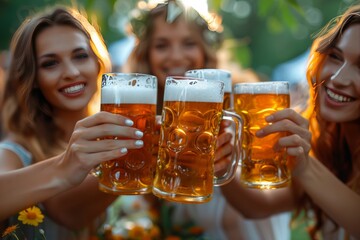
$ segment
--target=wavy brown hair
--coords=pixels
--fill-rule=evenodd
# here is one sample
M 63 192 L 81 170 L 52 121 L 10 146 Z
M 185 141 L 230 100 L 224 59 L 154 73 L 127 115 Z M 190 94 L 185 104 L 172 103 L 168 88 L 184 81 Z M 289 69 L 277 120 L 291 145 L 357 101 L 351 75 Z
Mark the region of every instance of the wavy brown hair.
M 137 42 L 128 60 L 127 67 L 130 72 L 137 72 L 141 73 L 152 74 L 150 70 L 149 59 L 150 40 L 154 30 L 154 20 L 159 17 L 166 19 L 169 2 L 159 4 L 154 8 L 145 13 L 141 20 L 145 23 L 139 23 L 147 25 L 143 26 L 138 26 L 140 29 L 134 29 L 134 23 L 131 31 L 137 36 Z M 218 41 L 210 43 L 207 38 L 207 33 L 210 32 L 208 23 L 202 18 L 196 10 L 191 7 L 187 9 L 183 9 L 182 13 L 175 21 L 183 17 L 187 20 L 192 31 L 200 36 L 199 42 L 202 49 L 205 54 L 205 66 L 202 68 L 216 68 L 217 64 L 216 49 L 220 46 L 222 41 L 220 33 L 216 33 Z M 180 3 L 176 3 L 179 7 L 184 8 Z
M 66 145 L 63 141 L 63 132 L 55 123 L 52 114 L 53 110 L 51 105 L 45 98 L 40 90 L 37 86 L 37 65 L 35 43 L 37 36 L 45 29 L 55 26 L 70 26 L 75 29 L 81 31 L 88 38 L 90 46 L 98 61 L 99 66 L 98 89 L 100 86 L 100 75 L 104 72 L 110 71 L 111 67 L 110 58 L 102 37 L 97 28 L 88 21 L 85 13 L 74 7 L 62 6 L 59 5 L 46 9 L 26 19 L 17 30 L 12 38 L 10 50 L 11 60 L 7 76 L 3 102 L 2 103 L 2 122 L 5 132 L 10 133 L 14 140 L 22 145 L 32 153 L 34 163 L 57 154 L 64 149 Z M 92 102 L 95 102 L 99 95 L 93 97 Z M 91 111 L 91 104 L 89 104 L 89 114 Z
M 354 152 L 350 152 L 349 145 L 346 140 L 344 132 L 340 123 L 329 122 L 322 118 L 319 113 L 319 106 L 318 94 L 319 88 L 322 84 L 320 76 L 323 64 L 331 49 L 334 48 L 346 29 L 355 24 L 360 24 L 360 3 L 350 7 L 341 15 L 329 22 L 320 32 L 316 37 L 312 46 L 307 73 L 307 79 L 311 87 L 310 92 L 313 102 L 308 111 L 310 113 L 310 130 L 313 134 L 312 145 L 312 154 L 320 161 L 340 180 L 356 192 L 360 193 L 360 170 L 359 166 L 354 164 L 360 162 L 360 145 Z M 316 221 L 314 228 L 310 230 L 310 235 L 314 240 L 317 231 L 323 226 L 322 218 L 323 212 L 319 206 L 311 203 L 312 209 L 314 210 Z M 358 122 L 360 125 L 360 118 Z

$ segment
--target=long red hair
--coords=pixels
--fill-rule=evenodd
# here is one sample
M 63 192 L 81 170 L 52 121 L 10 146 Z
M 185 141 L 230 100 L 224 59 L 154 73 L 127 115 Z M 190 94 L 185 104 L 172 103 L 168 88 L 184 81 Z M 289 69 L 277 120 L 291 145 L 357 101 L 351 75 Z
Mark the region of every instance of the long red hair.
M 323 64 L 329 52 L 336 44 L 342 36 L 343 32 L 352 25 L 356 24 L 360 24 L 360 4 L 352 6 L 341 15 L 334 19 L 327 25 L 326 25 L 317 36 L 311 48 L 310 57 L 307 72 L 307 77 L 310 87 L 310 94 L 312 101 L 307 112 L 310 123 L 310 130 L 313 134 L 312 145 L 312 154 L 320 161 L 336 176 L 356 192 L 360 193 L 360 168 L 353 163 L 360 162 L 360 146 L 355 152 L 351 152 L 344 135 L 343 129 L 339 123 L 329 122 L 322 118 L 319 113 L 318 102 L 318 95 L 319 87 L 322 83 L 319 75 L 322 69 Z M 323 213 L 320 207 L 311 202 L 311 206 L 315 214 L 316 220 L 315 226 L 310 232 L 312 239 L 315 239 L 316 233 L 323 225 L 322 218 Z

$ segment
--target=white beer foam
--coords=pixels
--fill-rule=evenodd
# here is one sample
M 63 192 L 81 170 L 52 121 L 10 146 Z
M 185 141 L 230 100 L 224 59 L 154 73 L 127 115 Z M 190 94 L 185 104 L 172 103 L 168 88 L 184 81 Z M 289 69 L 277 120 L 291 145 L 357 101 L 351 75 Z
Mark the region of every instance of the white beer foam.
M 219 84 L 216 84 L 216 82 L 205 82 L 197 83 L 196 86 L 188 84 L 188 81 L 178 81 L 178 84 L 166 84 L 164 97 L 164 101 L 177 101 L 200 102 L 208 102 L 223 103 L 223 94 L 220 94 L 221 90 Z
M 223 82 L 224 84 L 224 91 L 228 93 L 232 93 L 232 82 L 231 73 L 228 71 L 221 69 L 195 69 L 193 70 L 188 70 L 185 74 L 185 76 L 190 77 L 201 78 L 209 80 L 218 80 Z
M 282 81 L 275 81 L 273 82 L 267 82 L 247 83 L 238 83 L 234 85 L 234 93 L 237 94 L 289 94 L 289 86 L 288 82 Z
M 157 90 L 153 88 L 145 88 L 122 86 L 103 86 L 101 89 L 101 104 L 118 104 L 122 103 L 137 104 L 141 104 L 143 103 L 148 104 L 156 104 L 157 100 Z

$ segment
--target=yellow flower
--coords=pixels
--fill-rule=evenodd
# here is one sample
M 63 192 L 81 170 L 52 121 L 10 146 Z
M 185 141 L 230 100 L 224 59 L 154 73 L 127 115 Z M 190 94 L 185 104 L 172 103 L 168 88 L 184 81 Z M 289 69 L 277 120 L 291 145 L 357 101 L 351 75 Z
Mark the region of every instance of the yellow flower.
M 28 208 L 27 209 L 20 212 L 19 215 L 18 220 L 25 224 L 36 226 L 38 226 L 39 223 L 43 222 L 44 216 L 39 208 L 35 206 Z
M 2 237 L 5 237 L 9 235 L 14 233 L 18 227 L 18 224 L 14 225 L 13 225 L 6 228 L 2 235 Z

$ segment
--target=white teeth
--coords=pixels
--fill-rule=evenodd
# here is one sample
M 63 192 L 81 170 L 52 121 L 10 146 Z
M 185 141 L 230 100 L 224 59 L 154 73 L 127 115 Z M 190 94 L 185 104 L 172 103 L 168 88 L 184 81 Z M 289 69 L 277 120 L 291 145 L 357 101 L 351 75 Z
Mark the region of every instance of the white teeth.
M 83 89 L 85 85 L 84 84 L 80 84 L 78 85 L 72 86 L 68 88 L 63 89 L 64 92 L 68 94 L 72 94 L 78 92 Z
M 329 97 L 333 100 L 339 102 L 348 102 L 352 101 L 352 99 L 348 97 L 337 94 L 328 89 L 326 89 L 326 91 Z

